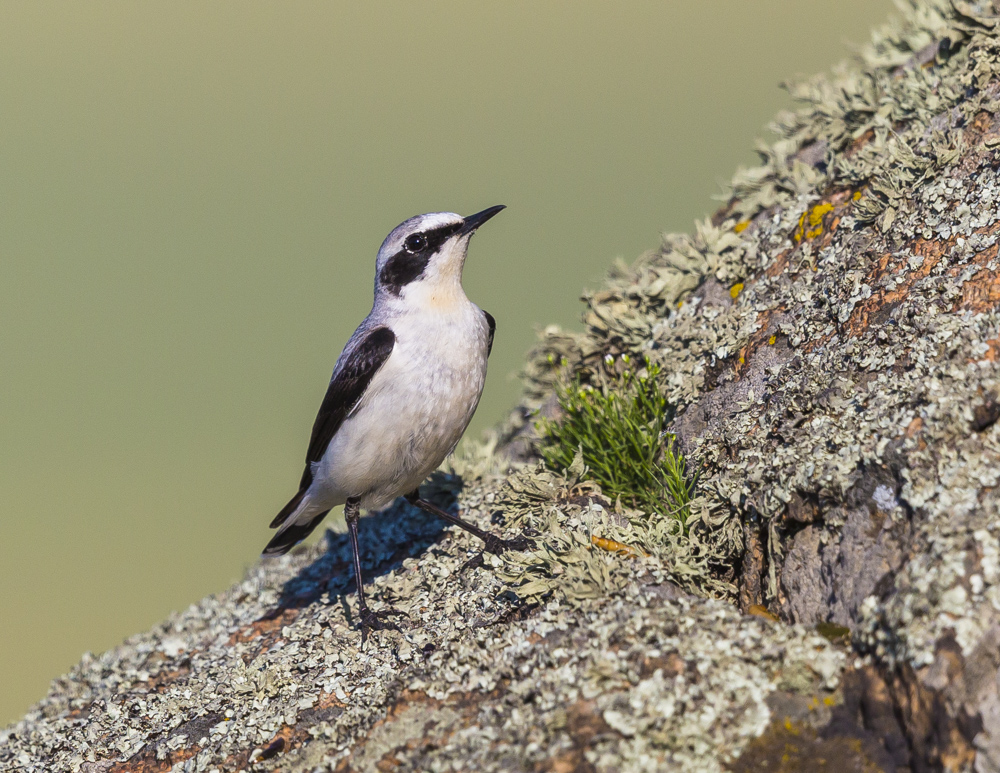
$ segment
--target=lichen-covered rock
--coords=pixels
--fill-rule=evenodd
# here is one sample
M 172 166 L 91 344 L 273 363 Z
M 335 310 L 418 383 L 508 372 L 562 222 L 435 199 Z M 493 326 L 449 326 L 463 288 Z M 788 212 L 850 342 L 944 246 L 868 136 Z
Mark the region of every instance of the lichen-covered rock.
M 537 607 L 517 603 L 490 567 L 462 568 L 474 548 L 464 534 L 448 534 L 418 511 L 403 505 L 363 522 L 362 543 L 373 548 L 366 561 L 379 599 L 390 600 L 408 616 L 403 633 L 377 632 L 363 649 L 348 610 L 349 547 L 345 535 L 329 535 L 328 544 L 258 566 L 240 583 L 99 657 L 86 656 L 22 722 L 5 731 L 0 759 L 7 769 L 36 771 L 297 770 L 661 770 L 667 767 L 719 770 L 768 725 L 774 700 L 792 701 L 805 716 L 826 716 L 847 655 L 813 632 L 742 615 L 728 604 L 687 595 L 665 580 L 659 561 L 603 557 L 620 580 L 615 593 L 590 598 L 552 599 Z M 485 485 L 466 490 L 463 502 L 469 515 L 488 523 L 494 493 Z M 568 504 L 565 529 L 582 529 L 601 521 L 601 506 Z
M 460 478 L 441 479 L 438 492 L 484 526 L 536 533 L 536 549 L 464 565 L 476 546 L 402 504 L 363 521 L 373 596 L 407 613 L 400 632 L 380 632 L 363 648 L 349 611 L 354 599 L 345 537 L 256 568 L 241 583 L 98 658 L 88 656 L 19 723 L 0 733 L 0 767 L 25 771 L 400 770 L 608 771 L 687 770 L 1000 771 L 1000 51 L 1000 4 L 984 0 L 908 0 L 855 64 L 793 88 L 804 108 L 776 121 L 777 141 L 761 147 L 762 167 L 737 174 L 726 207 L 688 236 L 673 235 L 632 266 L 616 265 L 603 288 L 587 296 L 586 333 L 548 331 L 525 367 L 525 400 L 500 433 L 453 464 Z M 661 366 L 660 387 L 677 411 L 672 428 L 698 481 L 687 529 L 608 500 L 580 462 L 558 473 L 539 464 L 533 412 L 558 417 L 552 386 L 568 372 L 612 375 L 641 357 Z

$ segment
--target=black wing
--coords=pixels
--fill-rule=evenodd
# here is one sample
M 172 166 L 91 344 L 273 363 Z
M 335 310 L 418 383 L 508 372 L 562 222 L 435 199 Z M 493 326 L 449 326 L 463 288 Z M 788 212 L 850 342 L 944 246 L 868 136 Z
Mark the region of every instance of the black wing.
M 317 462 L 321 459 L 329 443 L 345 419 L 361 398 L 373 377 L 389 357 L 395 342 L 395 336 L 389 328 L 379 327 L 369 332 L 347 356 L 343 367 L 334 374 L 315 420 L 307 453 L 305 469 L 300 484 L 300 490 L 271 523 L 272 529 L 283 523 L 296 508 L 312 481 L 312 463 Z
M 306 459 L 306 469 L 303 479 L 303 488 L 311 482 L 311 463 L 321 460 L 330 441 L 344 420 L 360 399 L 374 375 L 389 357 L 395 342 L 395 335 L 388 327 L 380 327 L 373 330 L 354 348 L 344 366 L 331 381 L 314 423 Z
M 496 324 L 494 317 L 489 312 L 483 311 L 487 322 L 489 331 L 488 334 L 488 357 L 490 354 L 493 346 Z

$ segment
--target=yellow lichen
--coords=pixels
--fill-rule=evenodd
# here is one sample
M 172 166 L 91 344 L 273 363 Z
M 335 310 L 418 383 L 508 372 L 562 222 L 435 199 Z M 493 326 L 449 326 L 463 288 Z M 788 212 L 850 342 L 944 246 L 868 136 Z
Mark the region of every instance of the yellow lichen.
M 744 220 L 736 224 L 733 229 L 735 233 L 739 234 L 743 232 L 750 224 L 750 220 Z
M 730 295 L 734 300 L 737 299 L 740 294 L 744 288 L 744 283 L 735 283 L 730 289 Z
M 592 536 L 591 541 L 592 545 L 606 551 L 617 553 L 630 557 L 647 556 L 645 552 L 635 547 L 610 539 Z
M 803 213 L 799 220 L 798 225 L 794 234 L 794 240 L 799 243 L 805 239 L 811 239 L 815 238 L 823 233 L 823 227 L 822 222 L 825 215 L 834 209 L 833 204 L 827 203 L 821 203 Z
M 752 615 L 765 618 L 774 622 L 778 622 L 779 618 L 772 613 L 763 606 L 754 604 L 749 606 L 748 613 Z

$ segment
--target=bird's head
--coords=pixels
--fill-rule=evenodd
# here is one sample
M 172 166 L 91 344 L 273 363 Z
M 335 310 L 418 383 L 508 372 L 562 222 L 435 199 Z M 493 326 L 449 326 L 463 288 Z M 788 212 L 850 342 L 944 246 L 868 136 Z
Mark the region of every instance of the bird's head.
M 502 210 L 505 206 L 499 205 L 465 217 L 449 212 L 423 214 L 404 221 L 387 236 L 378 253 L 375 283 L 376 297 L 383 296 L 424 304 L 443 305 L 450 303 L 461 294 L 461 278 L 470 238 L 477 228 Z

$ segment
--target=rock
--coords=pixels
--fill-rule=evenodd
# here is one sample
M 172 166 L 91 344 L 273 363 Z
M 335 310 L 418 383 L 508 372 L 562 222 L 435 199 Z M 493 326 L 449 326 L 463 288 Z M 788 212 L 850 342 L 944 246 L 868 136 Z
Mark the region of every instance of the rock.
M 3 762 L 23 770 L 130 771 L 273 769 L 363 771 L 414 769 L 602 770 L 612 766 L 699 766 L 717 756 L 707 769 L 717 769 L 769 723 L 768 697 L 780 688 L 819 705 L 832 693 L 847 656 L 815 633 L 740 614 L 728 604 L 687 595 L 664 579 L 658 562 L 599 556 L 627 580 L 619 592 L 588 600 L 551 599 L 537 608 L 516 601 L 490 568 L 461 569 L 476 547 L 462 534 L 442 535 L 438 525 L 403 504 L 364 522 L 363 544 L 380 546 L 366 563 L 378 598 L 391 601 L 409 616 L 402 633 L 376 632 L 363 650 L 353 625 L 346 535 L 330 535 L 327 544 L 256 566 L 243 582 L 101 656 L 85 658 L 23 721 L 4 732 Z M 468 515 L 488 521 L 482 488 L 465 491 Z
M 402 632 L 377 632 L 363 649 L 355 626 L 347 540 L 331 532 L 326 545 L 253 567 L 244 581 L 100 656 L 86 656 L 22 721 L 0 733 L 0 767 L 24 771 L 315 770 L 653 771 L 676 770 L 1000 771 L 1000 188 L 1000 9 L 988 1 L 909 0 L 852 67 L 793 87 L 803 109 L 780 116 L 760 168 L 737 174 L 727 206 L 689 235 L 673 235 L 631 267 L 616 266 L 602 289 L 588 296 L 585 334 L 549 330 L 525 366 L 526 396 L 500 433 L 453 463 L 455 476 L 436 481 L 437 495 L 486 528 L 537 532 L 536 549 L 462 568 L 477 547 L 402 503 L 362 521 L 373 598 L 407 613 Z M 610 501 L 579 464 L 559 473 L 540 465 L 532 411 L 559 417 L 552 386 L 569 370 L 610 377 L 645 357 L 660 367 L 659 386 L 673 408 L 672 428 L 698 481 L 687 526 Z

